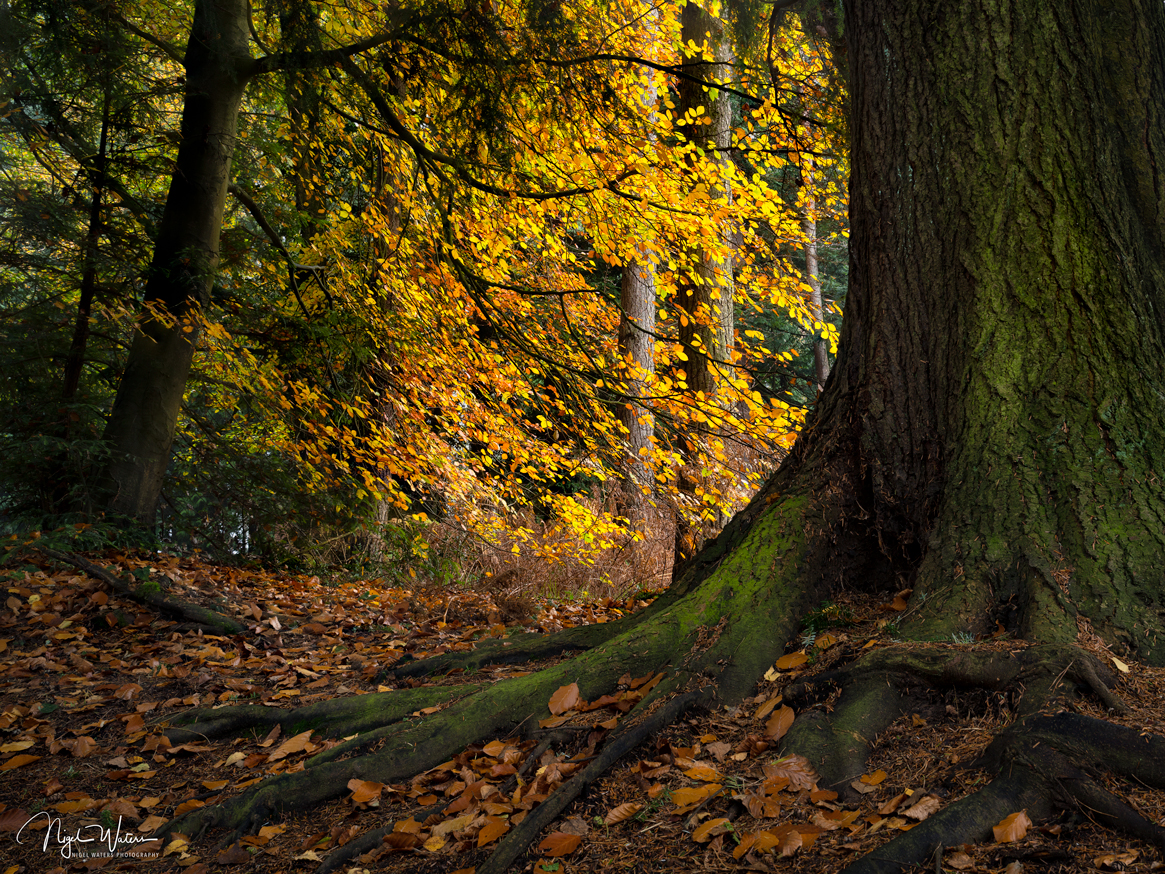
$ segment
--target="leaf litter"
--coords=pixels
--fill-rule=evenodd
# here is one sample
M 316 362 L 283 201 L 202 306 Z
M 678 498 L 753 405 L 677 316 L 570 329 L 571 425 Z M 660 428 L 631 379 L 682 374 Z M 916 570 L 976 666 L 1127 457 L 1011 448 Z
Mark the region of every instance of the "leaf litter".
M 14 832 L 40 810 L 64 818 L 68 828 L 112 822 L 143 836 L 182 811 L 217 802 L 272 774 L 301 770 L 307 758 L 335 744 L 307 731 L 281 738 L 278 728 L 261 739 L 170 745 L 161 732 L 168 719 L 189 708 L 239 702 L 291 707 L 342 695 L 387 691 L 377 675 L 398 660 L 471 649 L 478 641 L 613 620 L 648 603 L 634 598 L 584 604 L 543 601 L 524 611 L 502 611 L 488 591 L 426 592 L 394 588 L 377 579 L 342 582 L 152 555 L 107 554 L 99 560 L 116 573 L 160 580 L 171 594 L 242 621 L 249 633 L 226 638 L 183 627 L 113 593 L 84 574 L 35 561 L 7 567 L 6 608 L 0 617 L 0 772 L 0 836 L 6 858 L 31 870 L 48 870 L 38 840 L 16 845 Z M 974 789 L 983 775 L 968 766 L 1004 718 L 997 706 L 964 720 L 952 719 L 950 703 L 900 720 L 886 734 L 853 792 L 843 797 L 818 785 L 812 766 L 800 757 L 781 755 L 780 742 L 798 716 L 780 694 L 786 683 L 872 645 L 882 645 L 874 603 L 866 627 L 821 636 L 816 651 L 791 653 L 778 661 L 748 701 L 673 725 L 594 786 L 531 848 L 529 871 L 780 870 L 784 857 L 804 871 L 833 871 Z M 391 826 L 379 846 L 354 860 L 377 870 L 406 872 L 471 871 L 509 830 L 578 770 L 622 715 L 663 677 L 623 677 L 616 689 L 590 703 L 574 683 L 560 688 L 547 703 L 550 727 L 570 726 L 579 739 L 554 750 L 517 737 L 493 739 L 399 786 L 353 779 L 346 798 L 259 829 L 228 848 L 177 841 L 136 846 L 160 854 L 156 860 L 132 860 L 133 871 L 201 871 L 237 865 L 264 872 L 309 869 L 367 830 Z M 994 842 L 948 850 L 944 862 L 950 870 L 1001 871 L 1016 857 L 1089 859 L 1099 870 L 1154 870 L 1156 850 L 1085 825 L 1033 825 L 1017 812 Z M 1161 818 L 1161 793 L 1123 787 L 1126 800 Z M 1162 673 L 1137 666 L 1138 691 L 1157 695 L 1165 686 Z M 526 672 L 523 665 L 487 669 L 495 679 Z

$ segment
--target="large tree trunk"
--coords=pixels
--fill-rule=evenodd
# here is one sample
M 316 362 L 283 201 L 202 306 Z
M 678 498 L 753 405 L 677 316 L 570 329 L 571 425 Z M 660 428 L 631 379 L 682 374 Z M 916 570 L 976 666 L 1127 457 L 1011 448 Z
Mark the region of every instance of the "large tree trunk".
M 781 469 L 652 607 L 614 622 L 398 666 L 397 678 L 584 650 L 539 672 L 489 685 L 412 689 L 298 709 L 241 708 L 207 711 L 183 738 L 304 723 L 334 735 L 361 735 L 317 758 L 303 774 L 281 775 L 244 795 L 172 823 L 190 834 L 213 824 L 242 830 L 279 807 L 315 804 L 344 793 L 353 776 L 389 783 L 445 761 L 468 743 L 537 723 L 553 690 L 575 678 L 588 700 L 610 691 L 622 671 L 660 672 L 661 684 L 629 712 L 585 769 L 511 830 L 477 874 L 499 874 L 515 862 L 538 831 L 616 758 L 685 708 L 741 700 L 799 632 L 800 617 L 839 584 L 866 592 L 914 587 L 901 634 L 949 643 L 952 634 L 1009 633 L 1010 647 L 903 646 L 873 649 L 825 677 L 783 691 L 797 713 L 784 750 L 807 757 L 823 785 L 844 792 L 863 768 L 875 737 L 916 705 L 919 692 L 961 685 L 1015 693 L 1014 719 L 980 759 L 997 778 L 849 866 L 851 872 L 895 871 L 933 858 L 936 849 L 984 839 L 1004 816 L 1024 808 L 1036 819 L 1060 803 L 1165 846 L 1165 829 L 1142 818 L 1087 774 L 1106 768 L 1165 789 L 1165 739 L 1059 709 L 1079 689 L 1118 711 L 1122 706 L 1103 663 L 1074 644 L 1091 629 L 1125 657 L 1165 664 L 1162 599 L 1165 437 L 1165 350 L 1162 343 L 1165 181 L 1155 168 L 1165 165 L 1165 7 L 1157 0 L 1034 5 L 998 0 L 956 5 L 942 0 L 850 0 L 846 21 L 852 95 L 851 280 L 838 360 L 808 428 Z M 433 717 L 406 722 L 407 713 L 448 701 Z
M 1077 613 L 1092 620 L 1098 632 L 1157 662 L 1165 661 L 1160 564 L 1165 545 L 1165 496 L 1158 480 L 1165 469 L 1165 351 L 1162 334 L 1165 293 L 1165 202 L 1163 108 L 1165 25 L 1161 3 L 1073 4 L 855 2 L 848 9 L 852 92 L 851 281 L 835 383 L 803 448 L 835 459 L 835 483 L 856 498 L 886 561 L 924 602 L 911 628 L 920 635 L 994 629 L 999 619 L 1010 632 L 1047 641 L 1074 641 Z
M 218 266 L 220 232 L 237 131 L 239 109 L 247 79 L 248 49 L 248 0 L 198 0 L 185 59 L 186 83 L 180 145 L 146 285 L 145 304 L 104 436 L 112 452 L 105 483 L 109 512 L 152 524 L 178 420 L 184 390 L 199 332 L 198 311 L 206 305 Z

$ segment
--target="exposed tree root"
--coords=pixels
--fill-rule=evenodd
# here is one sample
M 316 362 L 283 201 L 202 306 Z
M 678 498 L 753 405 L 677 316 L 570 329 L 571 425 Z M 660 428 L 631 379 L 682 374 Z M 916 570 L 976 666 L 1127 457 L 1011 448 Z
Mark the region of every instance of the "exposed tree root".
M 1165 787 L 1165 739 L 1067 711 L 1049 715 L 1042 712 L 1077 693 L 1093 693 L 1114 711 L 1125 707 L 1110 689 L 1115 676 L 1092 656 L 1072 646 L 1032 646 L 1017 652 L 920 650 L 906 646 L 870 653 L 851 665 L 785 691 L 787 700 L 806 701 L 820 686 L 844 688 L 830 715 L 813 711 L 800 715 L 786 739 L 786 750 L 805 755 L 819 772 L 820 784 L 844 793 L 863 770 L 876 736 L 900 716 L 923 703 L 919 691 L 972 688 L 1014 693 L 1016 721 L 996 738 L 976 764 L 996 775 L 987 787 L 957 802 L 850 865 L 845 874 L 879 874 L 925 863 L 944 847 L 989 839 L 992 827 L 1011 814 L 1025 809 L 1033 820 L 1047 816 L 1055 806 L 1077 809 L 1083 816 L 1165 847 L 1165 832 L 1101 787 L 1091 775 L 1105 769 L 1156 787 Z
M 234 705 L 217 708 L 197 709 L 183 713 L 165 733 L 172 743 L 222 738 L 248 733 L 264 735 L 276 726 L 280 726 L 284 734 L 295 734 L 310 729 L 329 737 L 374 731 L 391 727 L 422 709 L 440 705 L 476 693 L 481 687 L 473 684 L 441 687 L 426 687 L 328 700 L 292 709 L 258 705 Z
M 1072 646 L 1034 646 L 1018 652 L 925 650 L 906 645 L 872 652 L 840 670 L 829 672 L 786 690 L 786 699 L 795 705 L 808 700 L 816 690 L 841 686 L 844 690 L 830 715 L 811 710 L 798 717 L 786 739 L 786 748 L 805 756 L 818 772 L 821 785 L 852 796 L 849 784 L 862 773 L 876 736 L 922 700 L 917 694 L 927 689 L 974 688 L 1020 693 L 1015 711 L 1021 716 L 1038 711 L 1067 692 L 1086 691 L 1097 695 L 1110 709 L 1123 712 L 1125 706 L 1111 691 L 1112 673 L 1089 654 Z
M 157 610 L 160 614 L 183 621 L 214 634 L 241 634 L 246 632 L 245 627 L 236 621 L 213 611 L 168 595 L 160 591 L 150 591 L 139 585 L 125 581 L 103 568 L 77 555 L 44 547 L 37 547 L 38 551 L 52 559 L 70 565 L 113 588 L 118 594 Z
M 168 733 L 173 740 L 270 730 L 276 723 L 289 731 L 319 730 L 331 736 L 356 734 L 353 738 L 308 761 L 304 771 L 272 777 L 239 797 L 185 814 L 163 827 L 163 833 L 180 832 L 194 839 L 210 829 L 225 829 L 228 843 L 281 811 L 306 808 L 347 794 L 351 778 L 387 783 L 401 782 L 452 758 L 471 744 L 510 734 L 520 727 L 527 736 L 537 736 L 536 722 L 547 715 L 547 703 L 556 689 L 575 681 L 588 701 L 614 691 L 622 674 L 663 673 L 662 682 L 630 711 L 587 766 L 530 813 L 497 848 L 485 871 L 502 871 L 525 850 L 540 829 L 619 758 L 688 708 L 743 699 L 779 655 L 818 591 L 797 579 L 798 560 L 804 556 L 803 518 L 807 502 L 793 500 L 748 534 L 755 548 L 727 558 L 704 583 L 687 587 L 683 598 L 673 594 L 634 617 L 586 632 L 570 630 L 545 642 L 514 646 L 527 655 L 570 645 L 587 647 L 569 659 L 532 674 L 477 686 L 429 687 L 322 702 L 305 708 L 235 707 L 196 711 Z M 759 573 L 754 564 L 759 554 L 774 568 L 788 568 L 789 578 L 774 580 L 771 568 Z M 475 655 L 482 661 L 511 656 L 502 646 Z M 471 660 L 439 659 L 438 671 L 474 664 Z M 417 716 L 413 714 L 442 703 L 440 712 Z M 747 621 L 729 622 L 729 615 L 748 616 Z

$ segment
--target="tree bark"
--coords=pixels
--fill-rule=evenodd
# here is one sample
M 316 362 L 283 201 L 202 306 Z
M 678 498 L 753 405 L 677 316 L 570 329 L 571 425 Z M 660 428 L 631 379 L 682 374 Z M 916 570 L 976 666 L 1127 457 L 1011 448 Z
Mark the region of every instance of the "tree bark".
M 649 261 L 636 261 L 624 265 L 621 280 L 620 298 L 621 312 L 618 340 L 621 358 L 643 375 L 652 373 L 655 367 L 654 340 L 656 320 L 656 291 L 654 265 Z M 655 479 L 643 457 L 653 446 L 654 420 L 650 407 L 643 400 L 629 400 L 619 409 L 619 421 L 627 431 L 626 441 L 628 457 L 628 510 L 634 528 L 641 521 L 644 493 L 653 489 Z M 643 399 L 645 386 L 643 378 L 634 377 L 628 381 L 627 394 L 633 398 Z
M 733 286 L 733 260 L 725 246 L 718 251 L 696 249 L 690 277 L 680 283 L 676 298 L 680 313 L 679 341 L 686 356 L 681 373 L 689 393 L 711 400 L 718 396 L 717 381 L 731 377 L 731 353 L 734 331 Z M 679 126 L 687 141 L 713 154 L 713 162 L 726 167 L 732 132 L 732 109 L 727 93 L 710 84 L 730 80 L 732 52 L 726 25 L 695 3 L 686 3 L 681 14 L 681 43 L 709 46 L 715 60 L 685 59 L 682 65 L 685 73 L 678 86 L 680 118 L 692 120 Z M 703 540 L 722 524 L 693 524 L 682 512 L 677 514 L 675 541 L 675 563 L 677 568 L 693 556 Z M 677 483 L 682 500 L 693 501 L 701 479 L 694 462 L 699 434 L 681 436 L 681 454 L 684 458 Z M 733 197 L 727 176 L 720 177 L 718 194 L 728 202 Z M 723 242 L 728 242 L 729 228 L 723 228 Z M 710 189 L 715 189 L 717 183 L 707 180 Z
M 1151 661 L 1165 661 L 1160 565 L 1165 507 L 1159 479 L 1165 463 L 1165 349 L 1162 336 L 1165 182 L 1156 168 L 1165 165 L 1165 135 L 1160 124 L 1165 90 L 1165 10 L 1152 1 L 1034 7 L 1002 0 L 977 5 L 856 0 L 847 6 L 852 114 L 850 288 L 838 362 L 820 413 L 803 440 L 803 455 L 829 458 L 830 484 L 854 497 L 853 522 L 867 526 L 888 572 L 914 586 L 918 608 L 909 629 L 924 637 L 958 628 L 977 634 L 997 627 L 1043 641 L 1075 640 L 1077 615 Z
M 247 0 L 198 0 L 185 58 L 186 83 L 179 149 L 147 280 L 143 308 L 104 436 L 112 454 L 105 480 L 108 512 L 133 519 L 144 525 L 152 524 L 177 425 L 185 385 L 199 331 L 198 312 L 207 304 L 219 261 L 219 240 L 232 159 L 236 143 L 238 114 L 249 71 Z

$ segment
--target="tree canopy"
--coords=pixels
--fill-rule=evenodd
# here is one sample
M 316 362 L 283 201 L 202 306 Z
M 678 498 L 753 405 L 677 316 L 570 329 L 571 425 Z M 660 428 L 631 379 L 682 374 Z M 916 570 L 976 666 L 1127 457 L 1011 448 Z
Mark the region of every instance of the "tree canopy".
M 4 20 L 11 63 L 8 135 L 20 164 L 8 177 L 39 204 L 73 191 L 72 228 L 49 264 L 26 211 L 10 215 L 9 232 L 28 253 L 7 272 L 10 310 L 28 318 L 19 333 L 65 339 L 57 311 L 75 315 L 72 409 L 61 413 L 51 356 L 30 357 L 26 371 L 46 412 L 17 412 L 31 384 L 9 384 L 12 439 L 47 441 L 54 466 L 73 453 L 70 486 L 29 480 L 23 511 L 106 509 L 152 522 L 162 488 L 169 526 L 191 525 L 217 505 L 230 517 L 220 535 L 281 517 L 290 500 L 323 522 L 369 527 L 387 515 L 439 509 L 488 539 L 501 529 L 529 540 L 522 507 L 548 514 L 581 551 L 628 535 L 616 515 L 575 497 L 581 487 L 624 479 L 631 464 L 617 413 L 633 397 L 644 398 L 660 428 L 636 461 L 650 472 L 649 499 L 668 501 L 681 446 L 692 441 L 701 488 L 672 503 L 691 518 L 736 507 L 794 436 L 805 397 L 774 389 L 765 377 L 795 358 L 780 330 L 818 331 L 836 345 L 836 328 L 809 312 L 800 266 L 802 203 L 808 198 L 841 220 L 838 104 L 824 99 L 833 78 L 796 20 L 740 23 L 741 53 L 721 81 L 701 76 L 708 41 L 681 44 L 678 8 L 605 3 L 568 10 L 540 3 L 489 6 L 278 3 L 82 4 L 62 29 L 59 3 L 12 3 Z M 716 320 L 714 311 L 677 309 L 677 288 L 699 280 L 698 258 L 729 262 L 741 329 L 713 366 L 717 394 L 687 385 L 683 360 L 706 352 L 685 325 Z M 649 373 L 629 363 L 618 345 L 618 273 L 638 259 L 655 265 L 654 366 Z M 724 98 L 732 120 L 723 146 L 702 140 L 706 119 L 677 109 L 681 85 Z M 91 72 L 78 89 L 66 64 L 85 62 L 87 46 L 102 39 L 133 48 L 134 64 Z M 811 194 L 798 168 L 810 157 L 825 168 Z

